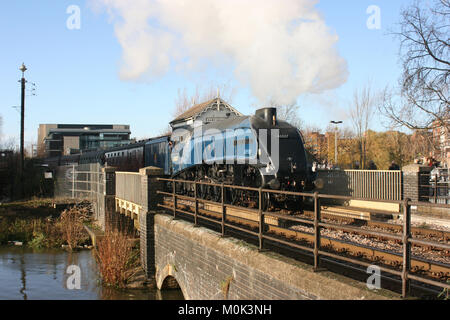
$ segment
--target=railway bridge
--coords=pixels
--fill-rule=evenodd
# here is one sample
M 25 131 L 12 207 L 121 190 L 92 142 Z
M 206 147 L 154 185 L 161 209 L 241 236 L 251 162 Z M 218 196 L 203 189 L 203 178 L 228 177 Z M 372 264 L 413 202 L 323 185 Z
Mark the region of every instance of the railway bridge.
M 177 194 L 175 184 L 194 184 L 197 191 L 197 183 L 165 179 L 161 169 L 153 167 L 143 168 L 139 173 L 123 172 L 107 167 L 94 174 L 97 183 L 91 184 L 90 196 L 94 200 L 95 216 L 103 229 L 125 224 L 134 229 L 140 238 L 141 262 L 148 278 L 160 289 L 164 288 L 179 287 L 187 299 L 393 299 L 406 296 L 420 286 L 449 290 L 448 280 L 450 268 L 448 258 L 450 234 L 442 231 L 431 234 L 411 226 L 411 211 L 419 204 L 409 199 L 383 201 L 387 210 L 360 206 L 356 214 L 343 204 L 358 200 L 351 197 L 314 194 L 291 194 L 304 197 L 310 205 L 301 215 L 278 212 L 264 212 L 260 203 L 253 208 L 244 208 L 225 203 L 224 196 L 227 188 L 246 188 L 237 186 L 209 185 L 221 194 L 219 202 L 199 198 L 196 194 Z M 371 218 L 383 214 L 402 217 L 402 223 L 389 231 L 381 230 L 383 222 L 366 220 L 365 227 L 372 223 L 374 228 L 362 228 L 358 224 L 346 223 L 362 216 Z M 350 242 L 331 234 L 333 230 L 339 233 L 353 236 L 363 234 L 379 241 L 388 239 L 395 243 L 393 250 Z M 415 248 L 432 248 L 443 253 L 443 260 L 417 256 Z M 379 270 L 383 289 L 368 285 L 374 266 Z M 276 191 L 247 188 L 261 199 L 262 194 Z M 430 204 L 425 207 L 437 207 L 448 213 L 450 205 Z M 336 216 L 340 217 L 339 223 L 333 220 L 330 208 L 336 208 Z M 72 190 L 78 190 L 78 179 L 72 182 Z M 168 181 L 172 186 L 168 191 Z M 372 205 L 380 202 L 371 201 Z

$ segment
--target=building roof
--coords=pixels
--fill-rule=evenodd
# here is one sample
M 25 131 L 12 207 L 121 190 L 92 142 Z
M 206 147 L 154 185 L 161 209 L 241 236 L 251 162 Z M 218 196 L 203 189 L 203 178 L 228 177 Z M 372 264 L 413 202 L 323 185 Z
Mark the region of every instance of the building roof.
M 180 122 L 188 119 L 193 118 L 206 110 L 211 107 L 219 101 L 220 103 L 224 105 L 237 115 L 242 116 L 242 114 L 230 105 L 220 98 L 215 98 L 208 101 L 195 105 L 183 113 L 173 120 L 172 119 L 171 123 Z
M 77 129 L 79 128 L 73 129 L 68 129 L 64 128 L 64 129 L 57 128 L 53 128 L 49 130 L 49 133 L 76 133 L 83 134 L 104 133 L 122 133 L 129 134 L 132 132 L 128 129 Z

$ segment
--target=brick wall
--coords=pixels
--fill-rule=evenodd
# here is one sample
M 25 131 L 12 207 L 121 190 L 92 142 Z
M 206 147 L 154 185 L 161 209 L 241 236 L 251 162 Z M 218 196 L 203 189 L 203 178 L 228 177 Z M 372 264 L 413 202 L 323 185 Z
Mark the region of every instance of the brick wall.
M 427 196 L 429 192 L 429 189 L 422 186 L 429 185 L 429 177 L 428 175 L 431 169 L 431 168 L 423 166 L 416 164 L 412 164 L 402 168 L 403 182 L 403 199 L 408 198 L 414 201 L 428 201 Z
M 157 178 L 163 175 L 163 168 L 148 167 L 140 170 L 141 178 L 141 190 L 142 210 L 139 216 L 139 224 L 140 228 L 139 232 L 140 236 L 140 250 L 141 264 L 150 282 L 154 282 L 155 272 L 155 260 L 154 219 L 155 211 L 158 207 L 157 206 L 161 196 L 157 194 L 157 190 L 161 189 L 162 182 L 158 181 Z
M 407 172 L 403 172 L 403 192 L 404 198 L 408 198 L 412 200 L 413 201 L 418 201 L 419 194 L 418 185 L 419 180 L 418 178 L 418 174 L 414 172 L 415 173 Z
M 146 276 L 151 282 L 155 282 L 155 275 L 156 271 L 155 266 L 155 249 L 154 242 L 155 244 L 154 231 L 154 212 L 149 212 L 146 214 L 140 215 L 139 219 L 140 227 L 140 251 L 141 265 L 145 272 Z
M 179 220 L 174 220 L 169 216 L 157 213 L 154 217 L 154 238 L 156 273 L 156 283 L 160 289 L 167 278 L 172 277 L 177 281 L 186 299 L 249 299 L 253 300 L 266 299 L 383 299 L 382 295 L 368 290 L 364 284 L 327 272 L 314 273 L 311 266 L 293 260 L 274 253 L 264 253 L 258 252 L 257 248 L 241 241 L 231 238 L 221 238 L 219 234 L 207 229 L 194 227 L 191 223 Z

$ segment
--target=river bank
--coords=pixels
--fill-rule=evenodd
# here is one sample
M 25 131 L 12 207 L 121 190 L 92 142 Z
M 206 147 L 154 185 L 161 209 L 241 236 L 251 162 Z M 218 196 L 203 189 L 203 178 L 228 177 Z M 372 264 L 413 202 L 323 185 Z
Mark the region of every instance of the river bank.
M 111 238 L 111 233 L 107 233 L 104 242 L 105 234 L 93 223 L 90 202 L 75 202 L 70 199 L 37 199 L 28 201 L 0 204 L 0 246 L 13 251 L 13 247 L 21 247 L 39 252 L 43 249 L 54 250 L 63 254 L 79 254 L 83 250 L 92 250 L 91 255 L 95 261 L 98 278 L 103 280 L 104 286 L 114 289 L 119 288 L 141 290 L 153 289 L 153 283 L 148 283 L 144 272 L 140 265 L 139 239 L 130 239 L 123 235 L 118 234 Z M 121 265 L 116 263 L 121 260 Z
M 84 231 L 83 224 L 90 222 L 90 206 L 88 202 L 71 203 L 67 200 L 62 200 L 56 201 L 52 199 L 37 199 L 28 201 L 0 204 L 0 245 L 5 245 L 11 243 L 37 248 L 60 248 L 66 244 L 71 249 L 81 246 L 82 247 L 90 245 L 90 240 L 88 234 Z
M 2 289 L 0 293 L 0 300 L 131 300 L 164 300 L 183 299 L 181 292 L 172 290 L 162 291 L 150 288 L 142 289 L 121 289 L 102 285 L 99 279 L 97 264 L 92 250 L 83 250 L 70 252 L 59 249 L 35 249 L 27 247 L 0 246 L 0 281 Z M 77 287 L 73 277 L 77 275 L 79 269 L 79 287 Z

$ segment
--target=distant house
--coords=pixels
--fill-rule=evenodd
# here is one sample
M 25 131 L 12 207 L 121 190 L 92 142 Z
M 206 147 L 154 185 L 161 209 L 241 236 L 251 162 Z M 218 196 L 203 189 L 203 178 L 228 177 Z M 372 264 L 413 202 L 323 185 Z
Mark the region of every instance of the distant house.
M 303 136 L 305 141 L 305 145 L 307 149 L 314 157 L 316 161 L 321 161 L 328 158 L 327 149 L 328 151 L 328 144 L 329 136 L 322 134 L 318 132 L 303 132 Z M 334 144 L 334 139 L 333 142 Z
M 445 122 L 447 122 L 447 126 L 439 125 L 438 121 L 435 122 L 433 128 L 433 140 L 438 149 L 434 151 L 433 157 L 441 162 L 443 166 L 450 168 L 450 133 L 448 129 L 448 125 L 450 123 L 450 118 Z
M 170 126 L 172 127 L 172 130 L 180 129 L 181 128 L 190 130 L 199 125 L 203 125 L 214 122 L 222 121 L 230 118 L 240 116 L 244 116 L 229 104 L 220 98 L 216 98 L 205 102 L 195 105 L 180 115 L 170 122 Z

